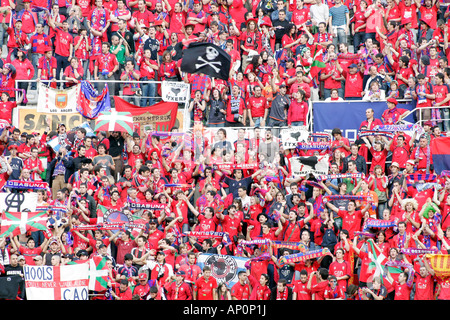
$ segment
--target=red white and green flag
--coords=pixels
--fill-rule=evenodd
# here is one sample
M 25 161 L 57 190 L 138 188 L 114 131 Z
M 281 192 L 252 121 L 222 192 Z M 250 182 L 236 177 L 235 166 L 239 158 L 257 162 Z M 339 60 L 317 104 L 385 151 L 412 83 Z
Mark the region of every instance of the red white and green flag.
M 109 270 L 107 264 L 107 260 L 105 257 L 95 256 L 89 260 L 89 290 L 98 291 L 102 291 L 107 290 L 108 278 Z
M 316 45 L 314 49 L 314 51 L 312 55 L 313 59 L 310 69 L 309 73 L 309 77 L 313 80 L 326 65 L 323 61 L 323 51 L 322 46 L 318 45 Z
M 128 132 L 131 136 L 133 133 L 133 118 L 130 112 L 119 112 L 115 111 L 109 112 L 103 111 L 105 112 L 100 113 L 97 119 L 96 118 L 96 123 L 94 131 L 110 131 Z
M 48 218 L 47 211 L 40 211 L 38 212 L 4 212 L 1 216 L 0 237 L 4 237 L 10 235 L 14 236 L 27 233 L 27 232 L 40 231 L 47 231 L 47 222 Z
M 372 239 L 367 240 L 369 257 L 371 258 L 372 262 L 369 263 L 369 270 L 375 269 L 374 273 L 373 273 L 371 278 L 376 277 L 380 277 L 382 283 L 384 278 L 385 278 L 387 274 L 385 271 L 385 267 L 389 273 L 400 273 L 401 269 L 394 267 L 386 266 L 388 259 L 378 248 L 374 243 Z M 386 278 L 390 283 L 390 281 Z

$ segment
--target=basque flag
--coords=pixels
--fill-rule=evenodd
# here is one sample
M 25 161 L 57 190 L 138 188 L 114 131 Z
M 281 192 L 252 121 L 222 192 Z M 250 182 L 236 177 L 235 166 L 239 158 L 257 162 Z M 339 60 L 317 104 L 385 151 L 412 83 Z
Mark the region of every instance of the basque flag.
M 439 137 L 432 140 L 430 144 L 434 167 L 435 173 L 439 175 L 444 170 L 450 170 L 450 137 Z
M 229 75 L 231 64 L 231 58 L 229 54 L 221 48 L 213 43 L 200 42 L 196 42 L 190 44 L 184 52 L 181 64 L 181 71 L 189 73 L 203 73 L 211 77 L 227 80 L 229 79 Z

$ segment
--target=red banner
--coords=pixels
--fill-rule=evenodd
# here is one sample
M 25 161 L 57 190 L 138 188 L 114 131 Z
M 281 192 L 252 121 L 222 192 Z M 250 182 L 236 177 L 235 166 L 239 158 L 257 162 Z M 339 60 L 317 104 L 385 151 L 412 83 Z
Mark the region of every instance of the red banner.
M 128 112 L 132 113 L 134 126 L 133 131 L 139 132 L 142 137 L 145 131 L 170 131 L 173 127 L 176 121 L 178 107 L 178 103 L 174 102 L 162 102 L 146 107 L 140 107 L 132 104 L 119 97 L 114 97 L 115 107 L 118 112 Z

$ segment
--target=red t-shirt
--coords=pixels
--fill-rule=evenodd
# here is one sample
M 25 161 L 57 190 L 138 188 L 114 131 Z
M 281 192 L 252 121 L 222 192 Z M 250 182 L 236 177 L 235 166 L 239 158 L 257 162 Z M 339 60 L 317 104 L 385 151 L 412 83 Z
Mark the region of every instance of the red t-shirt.
M 55 48 L 55 53 L 57 54 L 65 57 L 69 57 L 71 53 L 70 51 L 70 47 L 71 43 L 73 46 L 73 38 L 71 34 L 62 30 L 63 29 L 57 28 L 56 27 Z
M 362 212 L 359 210 L 350 215 L 348 211 L 340 210 L 339 209 L 338 214 L 341 218 L 342 217 L 343 221 L 342 225 L 342 229 L 345 229 L 349 231 L 349 239 L 353 239 L 355 231 L 359 231 L 361 227 Z
M 213 290 L 217 288 L 217 283 L 216 279 L 211 276 L 209 277 L 208 281 L 205 281 L 205 279 L 202 275 L 202 277 L 198 279 L 195 283 L 194 287 L 194 291 L 197 292 L 197 300 L 213 300 Z
M 248 102 L 248 109 L 250 109 L 253 118 L 263 117 L 266 109 L 268 108 L 267 100 L 265 97 L 261 96 L 259 97 L 251 97 Z
M 8 101 L 6 102 L 0 102 L 0 113 L 2 116 L 2 118 L 10 123 L 12 123 L 12 110 L 17 107 L 17 103 L 16 102 Z
M 308 288 L 307 290 L 307 283 L 302 283 L 302 282 L 298 280 L 293 282 L 293 293 L 296 293 L 296 300 L 311 300 L 311 292 Z
M 397 282 L 396 281 L 394 285 L 395 291 L 395 295 L 394 300 L 410 300 L 410 295 L 411 289 L 406 283 L 402 284 L 400 284 Z
M 112 72 L 115 66 L 118 65 L 118 61 L 116 56 L 113 54 L 110 53 L 106 54 L 101 54 L 95 61 L 95 63 L 98 68 L 99 75 L 103 70 L 107 70 L 108 72 Z
M 251 291 L 249 286 L 247 283 L 243 285 L 239 282 L 236 282 L 231 289 L 231 296 L 236 298 L 238 300 L 249 300 L 250 294 Z
M 351 97 L 356 97 L 361 98 L 361 94 L 363 87 L 363 75 L 359 72 L 354 73 L 356 74 L 351 74 L 347 72 L 344 71 L 344 76 L 346 79 L 345 92 L 345 96 L 346 98 Z

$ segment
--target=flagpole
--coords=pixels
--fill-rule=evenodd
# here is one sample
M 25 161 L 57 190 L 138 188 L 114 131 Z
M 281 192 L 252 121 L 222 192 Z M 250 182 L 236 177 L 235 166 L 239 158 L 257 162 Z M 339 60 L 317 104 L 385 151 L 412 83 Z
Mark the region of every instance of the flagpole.
M 185 103 L 183 115 L 183 130 L 185 133 L 187 129 L 188 130 L 190 126 L 190 113 L 188 112 L 190 100 L 190 85 L 188 82 L 189 87 L 186 94 L 187 94 L 187 98 L 185 99 Z

